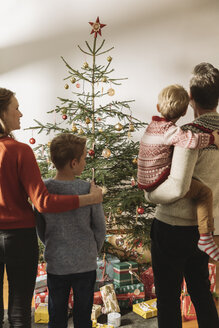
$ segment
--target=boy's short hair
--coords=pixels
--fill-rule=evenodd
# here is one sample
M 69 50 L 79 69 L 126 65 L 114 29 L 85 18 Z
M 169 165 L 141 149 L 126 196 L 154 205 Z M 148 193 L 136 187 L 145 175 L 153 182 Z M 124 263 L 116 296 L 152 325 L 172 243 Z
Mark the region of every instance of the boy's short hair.
M 177 119 L 181 117 L 186 111 L 188 107 L 189 101 L 189 96 L 187 92 L 182 86 L 175 84 L 176 85 L 171 85 L 166 87 L 159 93 L 158 98 L 158 103 L 161 115 L 167 119 L 170 120 Z
M 191 79 L 190 80 L 190 90 L 192 98 L 202 109 L 208 110 L 212 110 L 218 106 L 219 88 L 219 70 L 209 63 L 204 62 L 195 66 L 194 70 L 193 70 Z
M 64 133 L 59 135 L 53 139 L 50 145 L 50 154 L 52 163 L 55 165 L 56 169 L 61 169 L 70 161 L 76 158 L 79 162 L 84 150 L 86 143 L 86 138 L 76 136 L 70 133 Z

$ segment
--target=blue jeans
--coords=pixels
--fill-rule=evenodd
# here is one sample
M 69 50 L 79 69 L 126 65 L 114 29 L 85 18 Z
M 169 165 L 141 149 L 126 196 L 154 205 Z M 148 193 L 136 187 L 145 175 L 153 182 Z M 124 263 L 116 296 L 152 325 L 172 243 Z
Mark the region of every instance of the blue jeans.
M 6 267 L 9 289 L 8 319 L 11 328 L 19 327 L 20 328 L 31 328 L 31 306 L 37 271 L 38 259 L 38 243 L 35 228 L 29 228 L 26 229 L 0 230 L 0 326 L 2 328 L 4 316 L 3 293 L 3 284 L 4 268 Z
M 184 275 L 187 284 L 187 288 L 196 311 L 199 328 L 219 328 L 219 321 L 216 307 L 211 294 L 208 269 L 208 260 L 209 258 L 207 254 L 199 250 L 197 246 L 199 238 L 198 226 L 172 226 L 155 219 L 152 224 L 151 231 L 151 244 L 152 264 L 154 275 L 155 291 L 156 289 L 158 312 L 158 328 L 182 328 L 182 323 L 180 305 L 181 286 Z
M 56 275 L 48 273 L 47 280 L 48 287 L 49 291 L 49 321 L 48 328 L 67 328 L 68 320 L 68 300 L 71 286 L 73 290 L 74 299 L 73 310 L 73 318 L 74 328 L 91 328 L 92 326 L 91 316 L 93 301 L 94 287 L 96 279 L 96 270 L 93 271 L 73 274 L 65 275 Z

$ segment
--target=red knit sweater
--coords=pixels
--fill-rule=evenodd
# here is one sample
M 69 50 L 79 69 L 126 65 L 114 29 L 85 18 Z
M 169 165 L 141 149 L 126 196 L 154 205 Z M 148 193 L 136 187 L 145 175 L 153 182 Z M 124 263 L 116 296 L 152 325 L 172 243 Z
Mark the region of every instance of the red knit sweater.
M 77 208 L 79 207 L 79 197 L 70 195 L 56 195 L 50 194 L 42 181 L 40 171 L 33 152 L 29 146 L 25 144 L 8 137 L 0 138 L 0 229 L 30 228 L 35 226 L 35 220 L 33 210 L 28 198 L 29 197 L 33 204 L 39 212 L 62 212 Z

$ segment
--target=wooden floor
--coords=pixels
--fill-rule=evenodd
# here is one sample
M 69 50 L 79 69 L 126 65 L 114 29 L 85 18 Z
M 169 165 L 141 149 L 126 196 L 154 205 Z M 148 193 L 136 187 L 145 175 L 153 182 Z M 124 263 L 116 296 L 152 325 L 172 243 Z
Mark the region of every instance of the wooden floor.
M 8 294 L 8 289 L 7 278 L 5 274 L 4 285 L 4 302 L 5 308 L 7 308 Z M 186 321 L 188 322 L 183 322 L 183 328 L 198 328 L 198 326 L 197 321 Z M 218 263 L 212 261 L 212 263 L 215 263 L 217 267 L 216 270 L 216 291 L 218 295 L 219 293 L 219 262 L 216 262 Z M 216 236 L 215 239 L 216 242 L 219 246 L 219 236 Z M 218 306 L 218 314 L 219 312 L 219 304 Z

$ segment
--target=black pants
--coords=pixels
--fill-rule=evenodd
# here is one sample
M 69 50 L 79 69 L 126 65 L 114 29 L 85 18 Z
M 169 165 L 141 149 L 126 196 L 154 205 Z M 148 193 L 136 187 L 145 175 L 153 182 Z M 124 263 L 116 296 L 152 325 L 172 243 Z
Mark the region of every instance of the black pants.
M 181 227 L 183 226 L 171 226 L 155 219 L 152 224 L 151 231 L 151 243 L 152 265 L 154 274 L 156 295 L 157 295 L 158 317 L 158 328 L 182 328 L 182 323 L 180 305 L 181 284 L 184 276 L 187 284 L 187 288 L 196 311 L 199 328 L 219 328 L 219 321 L 217 311 L 210 290 L 208 267 L 208 255 L 198 249 L 197 245 L 199 238 L 199 234 L 197 226 Z
M 48 273 L 47 280 L 48 287 L 49 291 L 49 328 L 67 328 L 67 316 L 68 300 L 71 286 L 73 290 L 74 299 L 73 310 L 73 322 L 75 328 L 92 328 L 91 314 L 93 302 L 94 287 L 96 279 L 96 270 L 88 272 L 65 275 L 55 275 Z
M 3 294 L 3 282 L 4 268 L 6 267 L 9 289 L 8 317 L 11 328 L 31 328 L 31 306 L 37 270 L 38 258 L 38 243 L 35 228 L 31 228 L 29 229 L 0 230 L 0 327 L 2 327 L 4 317 Z

